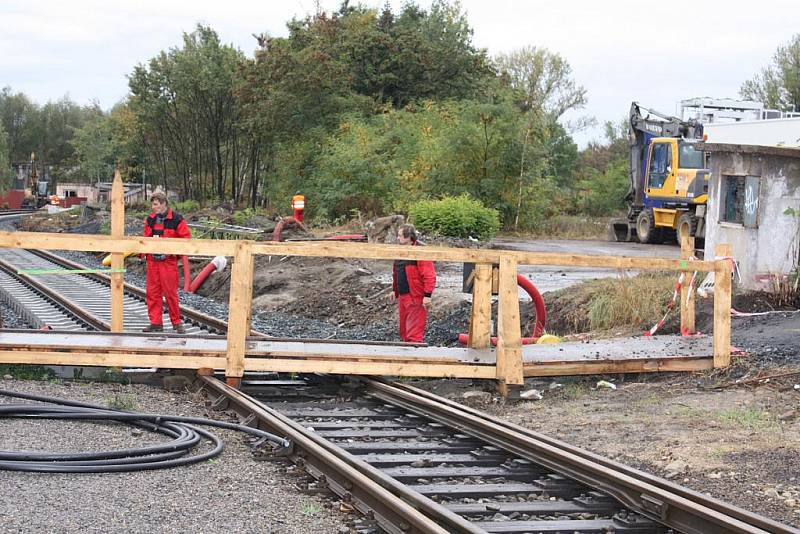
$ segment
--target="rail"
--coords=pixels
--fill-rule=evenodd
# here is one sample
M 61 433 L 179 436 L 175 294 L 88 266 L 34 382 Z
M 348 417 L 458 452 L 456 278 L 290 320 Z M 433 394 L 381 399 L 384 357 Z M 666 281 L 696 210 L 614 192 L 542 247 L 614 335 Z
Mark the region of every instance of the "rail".
M 209 397 L 212 407 L 236 412 L 247 424 L 289 437 L 293 445 L 288 457 L 317 480 L 316 489 L 330 489 L 389 532 L 461 532 L 665 532 L 669 528 L 682 534 L 731 533 L 798 533 L 792 527 L 511 423 L 408 385 L 365 379 L 336 384 L 329 380 L 298 386 L 298 380 L 247 380 L 239 391 L 210 376 L 201 376 L 197 384 Z M 530 499 L 546 491 L 554 500 Z

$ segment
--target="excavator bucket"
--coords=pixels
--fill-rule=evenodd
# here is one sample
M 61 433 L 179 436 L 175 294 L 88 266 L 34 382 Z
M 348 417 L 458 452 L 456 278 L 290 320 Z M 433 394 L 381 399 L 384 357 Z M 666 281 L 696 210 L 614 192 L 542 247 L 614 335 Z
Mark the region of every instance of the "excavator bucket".
M 608 235 L 609 241 L 624 242 L 629 242 L 636 239 L 636 231 L 634 226 L 630 224 L 628 220 L 623 218 L 618 218 L 611 221 L 608 228 Z

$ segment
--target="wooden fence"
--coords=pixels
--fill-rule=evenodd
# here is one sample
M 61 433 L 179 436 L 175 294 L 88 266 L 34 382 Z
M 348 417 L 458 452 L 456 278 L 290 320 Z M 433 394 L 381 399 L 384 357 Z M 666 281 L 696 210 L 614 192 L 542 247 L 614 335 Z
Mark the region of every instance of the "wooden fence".
M 230 381 L 235 384 L 247 369 L 311 372 L 345 372 L 407 376 L 462 376 L 497 379 L 502 388 L 524 382 L 517 273 L 518 265 L 571 266 L 642 270 L 667 270 L 691 273 L 715 272 L 713 350 L 713 367 L 726 367 L 730 361 L 731 264 L 728 246 L 722 246 L 715 252 L 718 259 L 707 261 L 692 259 L 692 242 L 683 243 L 681 259 L 621 257 L 483 249 L 438 248 L 339 242 L 273 242 L 167 239 L 123 236 L 124 206 L 121 200 L 121 181 L 115 180 L 111 235 L 81 235 L 17 232 L 0 232 L 0 247 L 52 250 L 112 252 L 112 269 L 123 269 L 123 253 L 156 253 L 180 255 L 233 257 L 227 337 L 224 353 L 216 352 L 200 356 L 196 350 L 178 348 L 158 360 L 159 351 L 149 350 L 148 365 L 199 369 L 210 367 L 223 368 Z M 476 263 L 470 324 L 470 350 L 485 354 L 490 352 L 492 266 L 499 265 L 497 343 L 493 365 L 487 370 L 485 360 L 479 373 L 467 365 L 444 365 L 435 361 L 415 360 L 404 350 L 401 358 L 383 358 L 378 365 L 355 365 L 339 346 L 338 354 L 317 365 L 297 359 L 294 367 L 284 359 L 270 366 L 263 353 L 258 359 L 246 356 L 251 323 L 254 259 L 256 255 L 350 258 L 377 260 L 429 260 L 441 262 L 467 262 Z M 142 354 L 115 352 L 98 347 L 93 350 L 74 351 L 74 358 L 61 351 L 31 351 L 30 358 L 24 360 L 24 351 L 0 349 L 0 362 L 24 362 L 47 364 L 106 365 L 137 367 L 143 365 Z M 121 333 L 123 321 L 123 272 L 112 274 L 111 302 L 113 331 Z M 683 285 L 680 302 L 681 326 L 694 331 L 694 299 Z M 428 354 L 436 353 L 437 348 L 427 348 Z M 441 348 L 442 353 L 454 350 Z

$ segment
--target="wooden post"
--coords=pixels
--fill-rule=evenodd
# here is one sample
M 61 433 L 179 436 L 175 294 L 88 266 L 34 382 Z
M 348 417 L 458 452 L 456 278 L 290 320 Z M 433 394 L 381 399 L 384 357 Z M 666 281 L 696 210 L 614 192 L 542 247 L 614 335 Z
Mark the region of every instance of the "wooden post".
M 474 271 L 473 294 L 472 307 L 469 331 L 469 346 L 476 349 L 487 348 L 490 346 L 491 328 L 491 296 L 492 274 L 492 266 L 488 264 L 476 264 Z
M 229 385 L 238 386 L 244 371 L 244 357 L 246 346 L 246 339 L 251 327 L 252 297 L 252 284 L 254 264 L 254 259 L 250 242 L 240 240 L 236 245 L 231 278 L 227 340 L 227 362 L 225 374 Z
M 503 255 L 500 259 L 499 280 L 498 335 L 496 357 L 496 376 L 500 393 L 506 397 L 509 393 L 509 386 L 524 384 L 523 372 L 519 300 L 517 278 L 517 261 L 513 256 Z
M 120 332 L 124 331 L 124 311 L 123 307 L 124 289 L 124 273 L 114 271 L 124 269 L 124 254 L 114 252 L 111 256 L 111 299 L 110 303 L 111 309 L 111 332 Z M 124 188 L 119 170 L 116 169 L 111 192 L 111 236 L 118 239 L 124 238 L 125 215 L 124 202 Z
M 731 260 L 722 260 L 716 259 L 714 294 L 714 319 L 713 342 L 713 359 L 715 368 L 726 367 L 730 365 L 731 349 L 731 316 L 732 284 L 731 280 L 732 264 Z M 715 251 L 716 258 L 730 257 L 732 253 L 730 244 L 721 244 L 716 246 Z
M 695 296 L 696 290 L 689 291 L 689 285 L 694 271 L 682 271 L 684 274 L 684 282 L 681 286 L 680 297 L 680 307 L 681 333 L 692 334 L 696 332 L 695 319 Z M 681 258 L 688 261 L 694 254 L 695 237 L 684 237 L 681 242 Z

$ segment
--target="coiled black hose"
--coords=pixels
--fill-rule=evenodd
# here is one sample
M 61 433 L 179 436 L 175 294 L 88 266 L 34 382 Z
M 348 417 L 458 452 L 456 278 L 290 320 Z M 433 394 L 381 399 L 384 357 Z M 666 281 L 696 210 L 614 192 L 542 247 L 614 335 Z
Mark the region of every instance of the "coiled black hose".
M 0 390 L 0 395 L 47 403 L 50 405 L 32 404 L 0 404 L 0 417 L 56 419 L 97 420 L 113 420 L 171 437 L 172 441 L 138 448 L 107 451 L 72 453 L 0 451 L 0 469 L 17 471 L 63 473 L 92 473 L 121 472 L 162 469 L 201 462 L 218 456 L 224 449 L 223 442 L 214 434 L 192 425 L 198 424 L 245 432 L 259 438 L 259 442 L 268 441 L 283 447 L 289 447 L 289 441 L 264 431 L 243 425 L 201 418 L 134 413 L 64 399 Z M 212 443 L 212 450 L 199 454 L 186 456 L 204 438 Z

